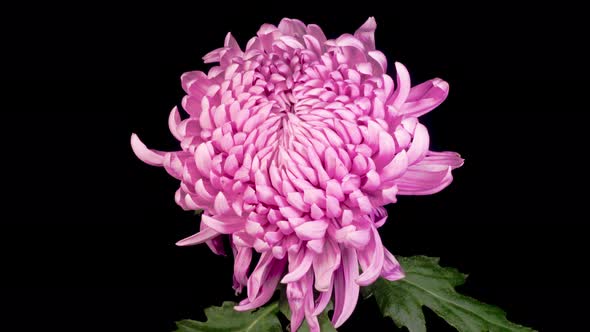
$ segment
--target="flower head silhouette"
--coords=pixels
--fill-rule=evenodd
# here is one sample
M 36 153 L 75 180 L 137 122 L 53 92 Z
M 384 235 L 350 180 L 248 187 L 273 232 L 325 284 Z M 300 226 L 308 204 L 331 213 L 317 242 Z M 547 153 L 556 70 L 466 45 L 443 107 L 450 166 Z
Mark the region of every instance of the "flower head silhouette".
M 181 81 L 186 94 L 181 105 L 189 116 L 183 120 L 175 107 L 169 117 L 170 132 L 180 141 L 181 151 L 165 152 L 148 149 L 134 133 L 130 142 L 137 156 L 150 165 L 162 166 L 181 183 L 175 197 L 178 204 L 185 210 L 203 209 L 199 233 L 180 241 L 177 245 L 191 245 L 206 242 L 215 253 L 223 253 L 221 237 L 228 234 L 235 258 L 234 287 L 238 293 L 247 286 L 247 297 L 234 309 L 249 310 L 265 304 L 272 296 L 279 283 L 284 283 L 291 311 L 292 332 L 296 330 L 305 317 L 312 331 L 319 331 L 318 316 L 334 297 L 333 325 L 337 327 L 345 322 L 356 306 L 360 286 L 371 284 L 380 276 L 390 280 L 402 278 L 404 274 L 395 258 L 382 244 L 378 231 L 388 217 L 384 205 L 396 202 L 396 195 L 424 195 L 438 192 L 452 181 L 451 170 L 462 165 L 462 159 L 454 152 L 430 152 L 428 130 L 418 121 L 418 117 L 432 110 L 447 97 L 449 85 L 438 77 L 411 88 L 408 71 L 401 63 L 395 63 L 396 81 L 387 74 L 386 56 L 375 48 L 375 20 L 370 18 L 355 32 L 328 41 L 319 26 L 292 19 L 283 19 L 278 26 L 264 24 L 243 50 L 229 33 L 223 46 L 204 56 L 205 63 L 219 63 L 207 72 L 195 71 L 182 74 Z M 260 254 L 256 267 L 249 271 L 254 250 Z

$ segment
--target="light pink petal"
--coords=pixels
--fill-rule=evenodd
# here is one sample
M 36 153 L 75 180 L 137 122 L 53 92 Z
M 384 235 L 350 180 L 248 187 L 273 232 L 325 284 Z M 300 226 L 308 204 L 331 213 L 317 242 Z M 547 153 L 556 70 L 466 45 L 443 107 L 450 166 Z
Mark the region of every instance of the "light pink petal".
M 230 206 L 225 196 L 222 192 L 219 192 L 216 197 L 214 203 L 214 208 L 216 212 L 217 215 L 223 215 L 233 211 Z
M 382 270 L 383 265 L 384 261 L 384 249 L 378 232 L 375 227 L 371 227 L 372 233 L 372 243 L 369 244 L 365 250 L 364 255 L 359 255 L 361 257 L 365 256 L 368 260 L 368 266 L 363 267 L 363 273 L 355 281 L 361 286 L 365 286 L 369 285 L 375 281 L 379 276 Z M 362 258 L 360 262 L 363 262 Z
M 284 18 L 280 22 L 278 26 L 278 30 L 285 35 L 302 37 L 306 32 L 306 27 L 304 23 L 299 20 L 295 19 Z
M 312 251 L 308 250 L 301 250 L 297 257 L 294 261 L 289 260 L 289 266 L 290 272 L 284 276 L 281 282 L 285 284 L 300 280 L 303 276 L 311 267 L 314 255 Z
M 451 167 L 449 166 L 447 169 L 439 171 L 414 170 L 410 168 L 397 182 L 400 195 L 428 195 L 436 193 L 448 186 L 452 181 Z
M 327 39 L 321 28 L 318 25 L 314 24 L 309 24 L 307 27 L 307 33 L 317 39 L 319 43 L 323 46 Z
M 376 29 L 376 22 L 374 17 L 369 17 L 367 21 L 355 32 L 354 36 L 358 39 L 364 43 L 366 50 L 375 50 L 375 42 L 374 33 Z
M 312 221 L 306 222 L 294 228 L 295 232 L 299 238 L 305 241 L 324 238 L 326 231 L 328 227 L 328 222 L 317 220 L 319 221 Z
M 322 313 L 324 311 L 331 299 L 333 290 L 333 279 L 331 279 L 330 283 L 326 289 L 326 291 L 321 291 L 316 302 L 315 308 L 313 312 L 313 315 L 318 315 Z
M 195 152 L 195 160 L 197 168 L 203 177 L 209 178 L 211 169 L 211 156 L 209 153 L 206 143 L 201 143 L 197 148 Z
M 168 122 L 170 131 L 177 140 L 181 141 L 184 137 L 179 133 L 177 128 L 181 122 L 181 120 L 179 112 L 177 107 L 175 106 L 170 113 Z
M 313 263 L 313 268 L 315 276 L 315 288 L 321 292 L 325 292 L 331 289 L 334 271 L 338 269 L 340 265 L 341 259 L 340 249 L 338 245 L 329 238 L 324 245 L 324 249 L 322 253 L 314 256 Z
M 305 312 L 305 308 L 304 308 L 307 292 L 306 286 L 307 288 L 308 286 L 306 282 L 308 278 L 302 277 L 302 279 L 294 282 L 289 283 L 286 288 L 287 297 L 291 311 L 290 324 L 290 329 L 293 331 L 297 331 L 303 320 Z
M 368 54 L 369 59 L 373 65 L 374 73 L 377 74 L 383 74 L 387 72 L 387 60 L 385 56 L 381 51 L 373 50 L 374 51 L 369 51 Z
M 391 281 L 395 281 L 404 278 L 405 274 L 399 262 L 395 259 L 394 255 L 390 253 L 387 249 L 384 249 L 384 262 L 382 271 L 381 276 L 386 279 Z
M 403 150 L 395 156 L 391 162 L 384 166 L 380 172 L 380 176 L 383 182 L 392 179 L 394 179 L 402 175 L 406 170 L 408 166 L 408 158 L 405 150 Z
M 201 217 L 201 222 L 204 222 L 206 225 L 220 233 L 226 234 L 230 234 L 236 232 L 244 227 L 244 222 L 243 218 L 237 217 L 222 217 L 218 216 L 215 218 L 203 214 Z
M 181 240 L 176 243 L 177 246 L 187 246 L 199 244 L 214 238 L 220 235 L 220 233 L 211 228 L 207 228 L 191 236 Z
M 407 152 L 408 164 L 411 165 L 422 160 L 428 151 L 429 143 L 429 135 L 427 130 L 425 126 L 419 123 L 415 127 L 414 136 L 411 145 Z
M 247 283 L 248 287 L 248 298 L 251 302 L 257 297 L 261 287 L 264 283 L 272 267 L 272 264 L 275 260 L 270 252 L 264 252 L 261 256 L 257 264 L 249 278 Z
M 373 158 L 375 165 L 377 169 L 381 169 L 391 161 L 395 155 L 396 150 L 395 143 L 393 138 L 390 134 L 385 131 L 379 131 L 379 137 L 378 144 L 379 148 L 378 152 Z
M 254 309 L 259 307 L 263 305 L 269 301 L 272 297 L 276 290 L 282 272 L 285 264 L 285 260 L 280 261 L 275 261 L 266 279 L 256 297 L 252 299 L 248 298 L 243 301 L 237 306 L 234 307 L 235 310 L 240 311 L 245 311 Z
M 454 152 L 439 152 L 429 151 L 426 157 L 422 160 L 421 165 L 442 165 L 449 166 L 453 169 L 463 166 L 464 161 L 458 153 Z
M 411 88 L 411 90 L 407 100 L 400 110 L 405 116 L 409 116 L 418 117 L 432 110 L 442 103 L 447 98 L 449 91 L 449 84 L 441 79 L 436 78 Z
M 358 264 L 356 250 L 354 249 L 346 247 L 342 249 L 342 266 L 336 272 L 336 277 L 334 281 L 335 302 L 334 311 L 332 322 L 335 328 L 340 327 L 351 315 L 357 303 L 360 287 L 355 281 L 358 276 Z
M 397 87 L 393 94 L 391 98 L 393 105 L 396 109 L 401 109 L 402 105 L 405 103 L 411 89 L 411 85 L 409 73 L 407 69 L 402 63 L 396 62 L 395 65 L 397 77 Z
M 248 280 L 247 275 L 250 264 L 252 257 L 252 249 L 247 247 L 237 247 L 237 252 L 234 259 L 234 277 L 237 282 L 242 286 L 246 285 Z
M 138 137 L 134 132 L 131 136 L 131 144 L 133 151 L 138 158 L 144 162 L 150 165 L 155 166 L 163 166 L 165 152 L 154 150 L 148 149 Z

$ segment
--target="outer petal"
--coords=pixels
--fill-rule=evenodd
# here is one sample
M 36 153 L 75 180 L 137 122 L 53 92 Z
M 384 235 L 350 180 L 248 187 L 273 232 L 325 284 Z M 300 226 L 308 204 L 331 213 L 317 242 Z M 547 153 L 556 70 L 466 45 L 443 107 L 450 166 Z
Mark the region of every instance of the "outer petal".
M 438 78 L 435 78 L 414 87 L 410 90 L 408 98 L 401 108 L 400 112 L 406 116 L 418 117 L 432 110 L 442 103 L 447 98 L 449 91 L 449 84 L 443 80 Z
M 351 315 L 357 303 L 360 287 L 355 281 L 358 276 L 358 266 L 356 250 L 351 248 L 342 248 L 342 267 L 337 271 L 334 285 L 335 291 L 335 301 L 334 314 L 332 318 L 332 322 L 335 328 L 340 327 Z
M 235 310 L 240 311 L 245 311 L 254 309 L 259 307 L 263 305 L 270 300 L 272 296 L 275 292 L 283 270 L 285 265 L 286 260 L 279 261 L 275 261 L 262 286 L 260 291 L 256 297 L 252 299 L 246 299 L 240 303 L 240 305 L 234 307 Z
M 394 107 L 399 110 L 406 101 L 411 89 L 411 83 L 409 73 L 407 69 L 402 63 L 396 62 L 395 65 L 397 77 L 397 88 L 394 92 L 391 98 Z
M 323 292 L 330 291 L 333 283 L 333 274 L 340 266 L 341 258 L 340 247 L 332 240 L 328 238 L 325 243 L 323 252 L 315 256 L 313 260 L 313 268 L 315 275 L 315 287 L 318 291 Z
M 199 244 L 214 238 L 220 235 L 220 233 L 210 228 L 207 228 L 191 236 L 181 240 L 176 243 L 176 245 L 181 246 L 186 246 Z
M 395 281 L 404 278 L 405 274 L 399 262 L 395 259 L 394 255 L 390 253 L 387 249 L 384 248 L 385 258 L 381 275 L 384 278 L 391 281 Z
M 131 144 L 133 151 L 138 158 L 144 162 L 150 165 L 157 166 L 163 166 L 165 152 L 154 150 L 148 149 L 138 137 L 134 132 L 131 137 Z
M 359 260 L 363 266 L 363 273 L 355 281 L 361 286 L 366 286 L 374 282 L 380 276 L 384 261 L 384 249 L 378 232 L 375 227 L 371 227 L 372 233 L 372 241 L 366 248 L 363 253 L 359 255 Z
M 375 42 L 374 33 L 376 29 L 376 22 L 374 17 L 369 17 L 365 23 L 355 32 L 354 36 L 362 42 L 367 50 L 375 50 Z

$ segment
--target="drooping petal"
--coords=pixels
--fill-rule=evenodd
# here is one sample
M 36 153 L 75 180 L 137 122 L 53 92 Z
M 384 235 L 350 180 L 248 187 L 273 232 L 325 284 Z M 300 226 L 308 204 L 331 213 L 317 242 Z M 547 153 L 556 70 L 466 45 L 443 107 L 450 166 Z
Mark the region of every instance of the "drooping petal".
M 336 271 L 336 275 L 334 283 L 335 300 L 334 313 L 332 318 L 332 322 L 335 328 L 340 327 L 351 315 L 357 303 L 360 287 L 355 281 L 358 276 L 358 265 L 356 249 L 346 248 L 342 248 L 342 266 Z
M 372 240 L 368 246 L 365 249 L 363 253 L 359 254 L 359 260 L 363 269 L 363 273 L 355 281 L 361 286 L 366 286 L 374 282 L 380 276 L 384 261 L 384 249 L 378 232 L 375 227 L 371 227 L 372 235 Z
M 267 303 L 271 298 L 275 292 L 285 265 L 285 260 L 275 260 L 260 289 L 256 296 L 252 299 L 248 298 L 243 301 L 237 306 L 234 307 L 235 310 L 240 311 L 245 311 L 254 309 L 259 307 Z
M 399 111 L 406 116 L 418 117 L 429 112 L 438 106 L 447 98 L 449 91 L 449 84 L 438 78 L 433 79 L 411 88 L 408 98 Z
M 290 283 L 298 280 L 302 278 L 305 273 L 309 270 L 312 264 L 314 255 L 312 251 L 303 249 L 299 253 L 296 259 L 289 260 L 289 264 L 290 272 L 283 277 L 280 283 Z
M 341 257 L 340 248 L 333 240 L 329 239 L 324 243 L 324 249 L 322 253 L 314 256 L 313 263 L 313 268 L 315 275 L 315 289 L 321 292 L 325 292 L 331 289 L 333 282 L 333 273 L 340 267 Z
M 401 266 L 394 256 L 391 252 L 384 248 L 384 262 L 382 270 L 381 275 L 384 278 L 391 281 L 395 281 L 404 278 L 405 274 Z
M 250 264 L 252 257 L 252 249 L 247 247 L 237 247 L 235 256 L 234 261 L 234 278 L 238 285 L 239 285 L 239 289 L 236 289 L 237 292 L 241 291 L 242 286 L 247 285 L 248 280 L 247 275 Z
M 363 42 L 367 50 L 375 50 L 375 40 L 374 35 L 376 28 L 376 22 L 374 17 L 369 17 L 365 23 L 358 29 L 356 31 L 354 35 L 356 38 Z

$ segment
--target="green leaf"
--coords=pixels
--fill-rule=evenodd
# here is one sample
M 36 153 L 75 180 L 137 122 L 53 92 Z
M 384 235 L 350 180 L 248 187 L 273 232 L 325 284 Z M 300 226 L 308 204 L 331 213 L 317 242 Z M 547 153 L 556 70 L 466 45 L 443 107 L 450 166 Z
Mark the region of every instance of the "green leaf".
M 408 258 L 398 257 L 406 275 L 404 279 L 393 282 L 381 279 L 374 283 L 364 295 L 368 296 L 374 296 L 383 315 L 391 317 L 398 327 L 407 327 L 410 332 L 422 332 L 426 331 L 425 319 L 422 310 L 422 306 L 428 307 L 460 332 L 483 331 L 503 332 L 512 331 L 535 331 L 529 328 L 512 323 L 506 319 L 506 313 L 497 307 L 480 302 L 472 298 L 457 293 L 454 288 L 464 283 L 467 276 L 454 269 L 439 266 L 439 259 L 423 256 L 416 256 Z
M 325 310 L 318 316 L 318 320 L 320 325 L 320 330 L 323 332 L 338 332 L 333 326 L 328 316 L 328 312 L 333 309 L 331 301 L 327 306 Z M 286 296 L 285 289 L 284 286 L 281 290 L 279 302 L 279 311 L 283 314 L 289 321 L 291 317 L 290 308 Z M 309 332 L 309 327 L 305 319 L 303 322 L 297 331 L 298 332 Z
M 278 303 L 274 302 L 255 311 L 239 312 L 232 309 L 236 304 L 232 302 L 224 302 L 221 307 L 210 307 L 204 310 L 208 320 L 205 322 L 190 320 L 183 320 L 176 323 L 178 329 L 174 332 L 282 332 L 282 328 L 279 320 L 276 314 L 278 313 Z

